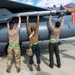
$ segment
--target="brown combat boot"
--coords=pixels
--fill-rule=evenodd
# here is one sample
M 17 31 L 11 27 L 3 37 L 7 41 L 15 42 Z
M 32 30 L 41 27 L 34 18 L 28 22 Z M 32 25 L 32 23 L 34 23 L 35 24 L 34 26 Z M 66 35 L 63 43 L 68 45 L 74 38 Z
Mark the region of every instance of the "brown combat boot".
M 10 68 L 12 67 L 8 67 L 6 70 L 7 73 L 10 73 Z
M 32 65 L 29 65 L 30 71 L 33 71 L 33 69 Z
M 38 64 L 37 67 L 37 71 L 40 71 L 40 64 Z
M 19 68 L 17 68 L 17 73 L 19 73 L 21 69 Z

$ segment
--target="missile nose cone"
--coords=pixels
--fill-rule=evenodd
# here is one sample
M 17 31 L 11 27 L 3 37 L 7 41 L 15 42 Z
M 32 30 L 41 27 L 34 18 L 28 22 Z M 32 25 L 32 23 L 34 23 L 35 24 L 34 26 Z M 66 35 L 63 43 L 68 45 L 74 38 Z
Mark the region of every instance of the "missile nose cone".
M 69 9 L 68 12 L 71 13 L 75 10 L 73 9 Z

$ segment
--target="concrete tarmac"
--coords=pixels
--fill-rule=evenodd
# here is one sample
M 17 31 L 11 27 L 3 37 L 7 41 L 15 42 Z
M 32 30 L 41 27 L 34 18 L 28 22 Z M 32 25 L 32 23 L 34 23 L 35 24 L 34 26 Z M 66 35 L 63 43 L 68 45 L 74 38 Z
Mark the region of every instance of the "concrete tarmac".
M 21 69 L 20 73 L 17 73 L 16 71 L 15 64 L 14 62 L 11 69 L 11 73 L 7 73 L 6 70 L 7 64 L 6 66 L 7 61 L 6 57 L 5 59 L 1 57 L 0 58 L 0 75 L 75 75 L 75 45 L 68 43 L 70 44 L 64 44 L 59 46 L 60 52 L 61 64 L 61 68 L 58 68 L 56 65 L 56 59 L 54 54 L 54 67 L 52 70 L 49 66 L 49 54 L 48 49 L 44 50 L 41 50 L 41 65 L 40 63 L 41 67 L 41 71 L 37 71 L 36 68 L 37 63 L 36 62 L 36 58 L 34 54 L 34 60 L 33 69 L 32 73 L 29 69 L 29 64 L 28 66 L 29 61 L 29 57 L 25 54 L 21 56 Z

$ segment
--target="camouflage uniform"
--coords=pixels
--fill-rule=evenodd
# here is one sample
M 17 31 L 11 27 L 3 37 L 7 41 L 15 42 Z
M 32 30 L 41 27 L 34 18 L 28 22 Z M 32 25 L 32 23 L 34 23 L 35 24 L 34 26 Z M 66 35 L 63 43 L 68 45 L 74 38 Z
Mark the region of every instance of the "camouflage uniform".
M 16 63 L 16 67 L 17 69 L 20 68 L 21 60 L 21 55 L 19 41 L 19 32 L 20 28 L 16 27 L 18 28 L 12 30 L 8 29 L 9 39 L 8 53 L 7 58 L 8 62 L 7 60 L 7 68 L 11 68 L 13 56 L 15 56 Z M 18 45 L 18 46 L 17 47 L 17 45 Z
M 20 68 L 21 60 L 21 55 L 20 48 L 18 47 L 10 47 L 9 45 L 8 49 L 8 53 L 7 58 L 8 59 L 7 63 L 7 67 L 11 67 L 12 63 L 13 56 L 15 56 L 16 62 L 16 67 L 19 68 Z

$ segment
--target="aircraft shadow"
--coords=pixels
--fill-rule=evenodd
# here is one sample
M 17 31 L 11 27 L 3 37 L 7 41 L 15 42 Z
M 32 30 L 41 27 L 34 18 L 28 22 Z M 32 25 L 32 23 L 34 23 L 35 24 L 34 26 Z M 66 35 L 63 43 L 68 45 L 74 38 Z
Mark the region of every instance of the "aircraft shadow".
M 41 50 L 41 57 L 40 55 L 41 61 L 43 61 L 48 67 L 50 63 L 49 62 L 49 56 L 47 57 L 43 55 L 48 54 L 49 54 L 49 51 L 47 50 Z M 75 57 L 71 55 L 64 53 L 69 50 L 61 50 L 58 52 L 64 56 L 61 57 L 66 58 L 67 58 L 75 60 Z M 26 64 L 27 64 L 27 68 L 29 64 L 29 57 L 25 54 L 23 54 L 23 55 L 25 59 L 25 60 L 22 61 Z M 35 61 L 34 63 L 35 68 L 36 66 Z M 56 63 L 54 63 L 55 65 L 56 67 Z M 55 58 L 55 57 L 54 56 L 54 58 Z
M 60 50 L 60 54 L 62 54 L 64 58 L 69 58 L 75 60 L 75 57 L 65 53 L 64 52 L 69 50 Z
M 41 70 L 41 71 L 36 73 L 36 75 L 52 75 L 50 73 L 44 72 Z
M 49 51 L 47 50 L 43 50 L 45 51 L 41 51 L 41 61 L 43 61 L 48 67 L 50 63 L 49 62 L 49 57 L 45 57 L 44 55 L 49 53 Z M 61 57 L 66 58 L 67 58 L 75 60 L 75 57 L 71 55 L 64 53 L 69 50 L 61 50 L 58 52 L 64 56 Z M 56 66 L 56 63 L 53 64 Z M 56 58 L 55 56 L 54 58 Z M 60 57 L 60 59 L 61 59 L 61 58 Z

